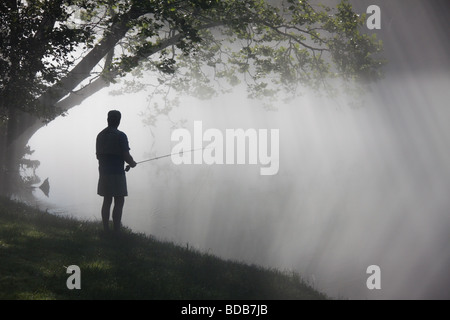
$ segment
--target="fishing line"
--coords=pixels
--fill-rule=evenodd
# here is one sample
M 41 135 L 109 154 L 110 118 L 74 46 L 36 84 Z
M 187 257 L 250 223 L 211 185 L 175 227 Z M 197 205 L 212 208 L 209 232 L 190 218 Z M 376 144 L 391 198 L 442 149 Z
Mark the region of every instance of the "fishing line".
M 175 153 L 168 154 L 152 158 L 144 160 L 135 163 L 138 164 L 143 163 L 159 159 L 167 157 L 174 155 L 181 155 L 184 153 L 188 153 L 203 150 L 211 148 L 211 147 L 208 148 L 206 147 L 203 148 L 193 149 L 186 151 L 182 151 Z M 127 172 L 131 169 L 130 165 L 127 165 L 125 169 L 126 173 Z

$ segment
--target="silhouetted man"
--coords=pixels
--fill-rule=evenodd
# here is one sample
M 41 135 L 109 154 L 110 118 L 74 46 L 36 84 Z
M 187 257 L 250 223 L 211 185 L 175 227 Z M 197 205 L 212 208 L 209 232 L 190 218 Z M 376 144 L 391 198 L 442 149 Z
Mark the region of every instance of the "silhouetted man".
M 104 198 L 101 211 L 103 226 L 105 231 L 109 231 L 109 222 L 111 205 L 114 197 L 114 206 L 112 215 L 114 228 L 114 231 L 120 231 L 122 212 L 125 198 L 128 194 L 124 166 L 124 162 L 128 163 L 131 167 L 135 167 L 136 163 L 128 151 L 130 150 L 126 134 L 117 129 L 120 123 L 121 117 L 121 113 L 116 110 L 110 110 L 107 117 L 108 127 L 101 131 L 98 135 L 96 141 L 96 155 L 99 162 L 99 168 L 98 195 L 103 196 Z

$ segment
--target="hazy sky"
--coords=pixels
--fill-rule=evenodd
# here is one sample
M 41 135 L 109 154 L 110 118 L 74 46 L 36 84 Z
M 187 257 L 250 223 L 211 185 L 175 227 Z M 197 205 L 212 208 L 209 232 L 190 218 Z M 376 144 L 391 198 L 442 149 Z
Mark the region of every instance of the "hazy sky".
M 171 120 L 187 119 L 186 127 L 192 130 L 193 120 L 202 120 L 204 128 L 280 129 L 280 168 L 276 176 L 260 176 L 259 165 L 174 165 L 169 158 L 141 164 L 127 174 L 129 194 L 125 204 L 123 223 L 134 230 L 229 258 L 298 272 L 319 289 L 335 297 L 371 299 L 382 298 L 450 298 L 450 251 L 448 247 L 450 226 L 448 193 L 450 185 L 450 95 L 448 5 L 443 1 L 353 1 L 362 12 L 370 4 L 378 4 L 382 11 L 382 28 L 376 32 L 385 44 L 385 55 L 389 62 L 385 79 L 374 85 L 359 107 L 353 109 L 344 98 L 322 99 L 307 93 L 290 105 L 278 104 L 278 111 L 265 111 L 257 101 L 249 101 L 241 91 L 209 101 L 201 102 L 191 98 L 182 99 L 180 108 L 170 114 Z M 162 116 L 154 128 L 145 127 L 140 114 L 150 105 L 145 94 L 111 96 L 106 89 L 39 131 L 29 143 L 41 165 L 37 172 L 41 178 L 50 180 L 50 198 L 46 199 L 36 190 L 36 194 L 56 211 L 84 219 L 100 220 L 101 198 L 96 195 L 97 163 L 95 156 L 95 137 L 106 125 L 106 112 L 112 108 L 122 111 L 121 129 L 128 135 L 132 156 L 139 161 L 171 152 L 171 122 Z M 381 290 L 368 290 L 366 268 L 373 264 L 381 267 Z

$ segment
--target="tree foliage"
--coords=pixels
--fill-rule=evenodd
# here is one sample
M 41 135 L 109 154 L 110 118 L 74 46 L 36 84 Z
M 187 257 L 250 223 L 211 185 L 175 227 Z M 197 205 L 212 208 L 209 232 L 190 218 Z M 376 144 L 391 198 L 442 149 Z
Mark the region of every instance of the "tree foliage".
M 7 0 L 0 3 L 0 46 L 0 92 L 1 104 L 0 115 L 4 121 L 10 118 L 10 113 L 16 109 L 50 120 L 80 101 L 68 99 L 75 94 L 82 95 L 97 82 L 101 88 L 132 72 L 141 77 L 138 87 L 151 86 L 158 92 L 162 88 L 206 98 L 220 92 L 226 92 L 239 83 L 245 83 L 251 97 L 270 97 L 281 90 L 294 95 L 302 87 L 323 88 L 329 85 L 328 79 L 342 79 L 348 82 L 360 83 L 377 79 L 380 75 L 381 62 L 378 57 L 382 45 L 375 39 L 361 32 L 366 17 L 354 13 L 348 1 L 342 1 L 335 9 L 311 1 L 293 0 L 274 1 L 252 0 L 118 0 Z
M 66 22 L 73 13 L 73 9 L 68 7 L 68 1 L 23 1 L 7 0 L 0 3 L 0 43 L 1 47 L 0 56 L 0 90 L 1 104 L 0 115 L 4 120 L 8 115 L 8 110 L 15 108 L 42 116 L 48 113 L 47 106 L 35 104 L 36 99 L 50 87 L 56 83 L 60 78 L 76 61 L 73 55 L 76 47 L 79 43 L 88 42 L 91 33 L 89 28 L 71 28 Z

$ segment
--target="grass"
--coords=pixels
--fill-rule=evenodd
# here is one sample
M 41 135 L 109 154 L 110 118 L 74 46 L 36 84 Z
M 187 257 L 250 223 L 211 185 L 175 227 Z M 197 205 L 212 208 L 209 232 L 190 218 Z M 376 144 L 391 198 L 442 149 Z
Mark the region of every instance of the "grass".
M 226 261 L 214 256 L 166 242 L 162 242 L 148 236 L 134 233 L 126 229 L 119 235 L 103 233 L 100 223 L 81 221 L 70 218 L 56 216 L 4 198 L 0 198 L 0 299 L 19 300 L 44 300 L 125 299 L 140 300 L 145 299 L 168 300 L 213 300 L 217 299 L 232 300 L 244 299 L 251 300 L 271 299 L 276 300 L 323 299 L 327 297 L 304 283 L 298 275 L 232 261 Z M 69 265 L 78 265 L 81 271 L 81 290 L 68 290 L 66 282 L 71 275 L 66 272 Z

